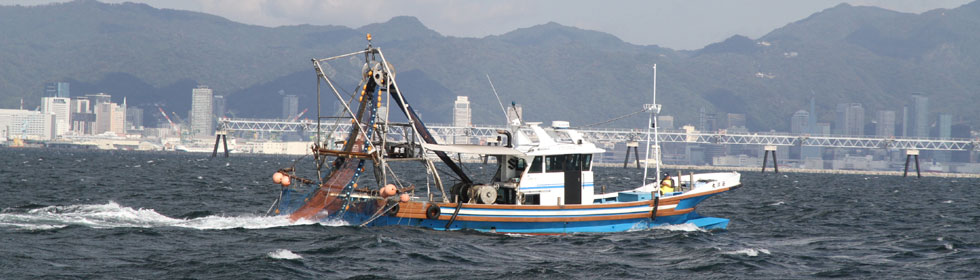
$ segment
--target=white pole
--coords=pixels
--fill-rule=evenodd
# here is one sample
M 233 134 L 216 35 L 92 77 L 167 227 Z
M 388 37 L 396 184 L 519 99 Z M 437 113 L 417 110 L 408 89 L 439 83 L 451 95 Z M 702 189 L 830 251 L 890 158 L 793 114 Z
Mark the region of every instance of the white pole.
M 657 148 L 656 153 L 656 182 L 660 182 L 661 169 L 662 151 L 659 145 L 659 140 L 658 125 L 656 125 L 656 118 L 654 117 L 652 121 L 654 125 L 654 144 Z M 653 67 L 654 72 L 653 99 L 653 103 L 656 109 L 655 108 L 657 116 L 660 110 L 660 106 L 656 102 L 656 90 L 657 72 L 657 68 L 655 63 Z
M 648 169 L 650 154 L 651 139 L 650 130 L 654 123 L 653 118 L 654 110 L 656 105 L 655 100 L 656 68 L 656 64 L 654 64 L 654 102 L 649 110 L 649 116 L 646 135 L 647 136 L 646 143 L 644 167 L 642 185 L 644 186 L 648 185 L 646 184 L 648 173 Z

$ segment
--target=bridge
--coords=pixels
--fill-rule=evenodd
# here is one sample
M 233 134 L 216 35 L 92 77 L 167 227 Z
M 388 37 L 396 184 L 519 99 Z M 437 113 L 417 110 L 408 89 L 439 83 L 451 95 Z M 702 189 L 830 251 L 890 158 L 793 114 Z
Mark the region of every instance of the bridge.
M 889 137 L 863 137 L 832 135 L 797 135 L 774 133 L 712 133 L 678 130 L 666 130 L 659 133 L 659 142 L 671 143 L 782 146 L 798 146 L 840 148 L 954 151 L 980 151 L 980 139 L 948 139 Z M 317 130 L 317 123 L 309 120 L 293 121 L 266 119 L 244 119 L 222 118 L 218 121 L 218 130 L 229 132 L 313 132 Z M 620 143 L 645 140 L 645 131 L 637 129 L 599 129 L 586 128 L 578 129 L 587 140 L 596 143 Z M 497 130 L 506 127 L 484 125 L 469 127 L 458 127 L 442 124 L 427 124 L 428 129 L 441 139 L 449 139 L 453 136 L 462 135 L 479 138 L 489 138 L 498 136 Z M 320 131 L 324 134 L 343 134 L 350 130 L 350 123 L 342 119 L 338 121 L 330 120 L 321 122 Z M 393 125 L 389 127 L 392 133 L 404 135 L 403 127 Z

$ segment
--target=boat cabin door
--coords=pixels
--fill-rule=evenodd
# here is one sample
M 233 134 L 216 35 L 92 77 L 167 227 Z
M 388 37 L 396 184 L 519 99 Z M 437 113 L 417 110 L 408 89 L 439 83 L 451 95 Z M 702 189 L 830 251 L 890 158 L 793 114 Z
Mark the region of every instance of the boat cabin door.
M 568 154 L 566 155 L 558 156 L 564 158 L 564 164 L 562 165 L 564 168 L 564 194 L 565 204 L 582 204 L 582 168 L 581 155 L 575 154 Z

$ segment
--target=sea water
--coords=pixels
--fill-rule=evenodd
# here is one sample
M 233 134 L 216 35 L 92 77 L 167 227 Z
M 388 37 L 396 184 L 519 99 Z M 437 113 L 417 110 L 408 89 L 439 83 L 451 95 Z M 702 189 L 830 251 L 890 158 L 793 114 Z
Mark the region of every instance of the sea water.
M 711 198 L 699 205 L 700 214 L 732 219 L 727 231 L 707 231 L 684 224 L 632 232 L 552 236 L 501 235 L 468 231 L 447 232 L 408 227 L 363 228 L 334 221 L 291 221 L 264 214 L 278 194 L 279 186 L 270 183 L 273 170 L 285 167 L 309 168 L 312 164 L 289 157 L 234 155 L 230 158 L 209 159 L 207 154 L 189 154 L 9 148 L 0 150 L 0 279 L 70 278 L 205 279 L 304 278 L 346 278 L 369 279 L 400 278 L 526 279 L 665 278 L 768 278 L 773 279 L 829 277 L 891 279 L 898 278 L 976 278 L 980 273 L 980 180 L 873 176 L 742 172 L 743 187 Z M 643 171 L 638 169 L 596 167 L 596 185 L 617 191 L 637 184 Z M 464 164 L 479 182 L 492 175 L 492 165 Z M 425 183 L 424 172 L 406 172 L 402 179 L 415 181 L 421 189 Z

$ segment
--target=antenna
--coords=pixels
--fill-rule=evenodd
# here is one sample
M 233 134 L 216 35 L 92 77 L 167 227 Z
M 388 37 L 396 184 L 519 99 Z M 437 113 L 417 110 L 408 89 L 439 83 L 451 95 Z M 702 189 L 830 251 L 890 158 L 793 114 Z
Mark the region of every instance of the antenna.
M 510 121 L 508 116 L 506 110 L 502 104 L 501 100 L 490 78 L 489 74 L 486 74 L 486 76 L 494 94 L 504 114 L 506 126 L 510 124 Z

